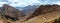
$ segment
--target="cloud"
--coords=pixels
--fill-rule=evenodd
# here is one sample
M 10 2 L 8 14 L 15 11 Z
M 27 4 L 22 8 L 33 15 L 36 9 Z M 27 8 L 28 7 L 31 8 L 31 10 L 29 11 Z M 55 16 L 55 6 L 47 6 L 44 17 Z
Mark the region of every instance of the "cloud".
M 15 4 L 8 4 L 14 7 L 17 7 L 15 6 L 20 7 L 24 7 L 30 5 L 24 2 L 19 2 Z
M 42 5 L 49 4 L 60 4 L 60 0 L 6 0 L 6 3 L 4 0 L 0 0 L 1 4 L 0 2 L 0 5 L 4 4 L 8 4 L 15 7 L 25 7 L 29 5 L 41 5 L 44 4 Z M 4 2 L 3 3 L 3 1 L 4 1 Z
M 8 1 L 12 4 L 8 4 L 15 7 L 19 7 L 17 6 L 21 7 L 24 7 L 30 5 L 34 5 L 36 3 L 40 3 L 39 0 L 10 0 Z
M 40 1 L 40 5 L 52 4 L 56 4 L 60 5 L 60 0 L 38 0 Z
M 2 2 L 1 6 L 3 4 L 8 4 L 15 7 L 24 7 L 29 5 L 33 5 L 37 3 L 37 4 L 40 3 L 38 0 L 6 0 L 6 2 L 3 0 L 0 1 L 1 2 Z M 3 1 L 4 1 L 5 2 L 3 2 Z
M 53 4 L 57 4 L 60 5 L 60 2 L 53 2 Z
M 7 4 L 7 2 L 0 2 L 0 7 L 4 5 L 2 4 Z

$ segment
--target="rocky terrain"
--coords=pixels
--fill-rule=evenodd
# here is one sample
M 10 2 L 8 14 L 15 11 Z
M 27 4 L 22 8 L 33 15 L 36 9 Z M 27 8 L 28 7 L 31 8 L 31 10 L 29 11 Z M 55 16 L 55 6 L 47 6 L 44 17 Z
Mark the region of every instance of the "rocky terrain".
M 21 13 L 23 12 L 19 10 L 14 8 L 15 7 L 10 6 L 6 4 L 4 4 L 0 9 L 0 23 L 60 23 L 60 5 L 55 5 L 57 4 L 51 5 L 42 5 L 35 10 L 32 15 L 28 15 L 27 17 L 24 13 Z

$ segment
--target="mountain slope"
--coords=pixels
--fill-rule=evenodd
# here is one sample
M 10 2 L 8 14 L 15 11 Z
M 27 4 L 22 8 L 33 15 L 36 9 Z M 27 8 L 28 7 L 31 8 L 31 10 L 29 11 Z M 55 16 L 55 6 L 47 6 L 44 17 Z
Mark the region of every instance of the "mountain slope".
M 52 5 L 41 5 L 38 9 L 37 7 L 37 11 L 36 9 L 35 11 L 31 16 L 27 18 L 28 20 L 23 23 L 46 23 L 54 20 L 60 17 L 60 5 L 54 5 L 56 4 Z
M 22 20 L 26 19 L 26 21 L 23 21 L 21 22 L 21 19 L 18 20 L 16 21 L 15 22 L 11 21 L 11 23 L 53 23 L 51 21 L 54 21 L 55 19 L 58 19 L 60 17 L 60 5 L 55 5 L 55 4 L 54 5 L 42 5 L 36 9 L 35 11 L 32 13 L 32 15 L 28 15 L 29 17 L 26 16 L 22 12 L 23 15 L 22 15 L 22 17 L 20 17 L 21 15 L 19 14 L 17 16 L 19 16 L 19 18 L 22 18 Z M 6 11 L 5 11 L 5 15 L 4 16 L 6 16 L 6 15 L 12 17 L 13 19 L 14 17 L 16 18 L 16 16 L 14 16 L 14 14 L 11 11 L 14 11 L 15 13 L 16 9 L 14 9 L 12 6 L 11 8 L 8 8 L 8 7 L 10 7 L 10 6 L 7 7 L 6 5 L 6 8 L 4 8 L 5 5 L 3 5 L 3 7 Z M 4 22 L 8 22 L 8 20 L 7 19 L 2 19 L 2 21 L 4 21 Z M 6 10 L 8 8 L 8 10 Z M 24 17 L 23 19 L 22 17 Z M 21 11 L 19 13 L 21 12 Z M 10 14 L 12 14 L 10 15 Z M 10 12 L 10 13 L 9 13 Z M 29 12 L 30 13 L 30 12 Z M 12 15 L 12 16 L 11 15 Z M 20 15 L 20 16 L 19 16 Z M 24 16 L 25 16 L 25 17 Z M 9 18 L 9 17 L 8 18 Z
M 6 20 L 5 21 L 11 22 L 9 21 L 13 22 L 12 21 L 22 20 L 20 21 L 24 20 L 24 19 L 26 15 L 19 10 L 14 8 L 15 7 L 10 6 L 6 4 L 4 4 L 0 9 L 1 14 L 1 18 L 2 16 L 4 20 L 2 21 Z

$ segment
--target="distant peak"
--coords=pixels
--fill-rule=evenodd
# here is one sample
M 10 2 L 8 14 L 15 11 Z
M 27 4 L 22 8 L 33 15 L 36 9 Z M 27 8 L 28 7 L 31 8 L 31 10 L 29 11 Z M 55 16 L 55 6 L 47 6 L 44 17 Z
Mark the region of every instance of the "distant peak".
M 7 4 L 3 4 L 3 6 L 10 6 Z
M 3 4 L 3 8 L 13 8 L 13 7 L 7 4 Z

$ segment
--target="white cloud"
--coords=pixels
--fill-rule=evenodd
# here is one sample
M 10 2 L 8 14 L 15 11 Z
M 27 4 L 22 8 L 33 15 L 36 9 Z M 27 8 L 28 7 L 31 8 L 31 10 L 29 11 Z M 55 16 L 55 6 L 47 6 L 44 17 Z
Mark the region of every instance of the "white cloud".
M 11 6 L 16 7 L 16 6 L 19 7 L 24 7 L 30 5 L 25 2 L 19 2 L 15 4 L 10 4 Z
M 34 5 L 36 3 L 40 3 L 39 0 L 10 0 L 8 1 L 12 3 L 9 5 L 16 7 L 16 6 L 19 7 L 17 6 L 21 7 L 20 6 L 24 7 L 30 5 Z
M 0 4 L 7 4 L 7 2 L 0 2 Z
M 55 0 L 8 0 L 8 2 L 2 2 L 0 3 L 0 6 L 1 4 L 8 4 L 15 7 L 24 7 L 29 5 L 36 5 L 36 4 L 40 4 L 40 5 L 42 4 L 45 5 L 45 4 L 53 4 L 54 2 L 55 4 L 57 3 L 57 4 L 60 4 L 60 2 L 57 2 L 57 1 L 60 1 L 60 0 L 56 0 L 56 1 Z M 56 3 L 55 2 L 56 2 Z
M 53 4 L 57 4 L 60 5 L 60 2 L 53 2 Z
M 7 4 L 7 2 L 0 2 L 0 7 L 4 6 L 3 5 L 3 4 Z

